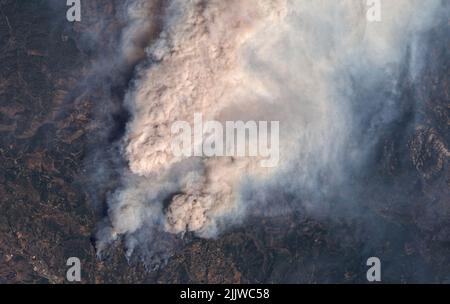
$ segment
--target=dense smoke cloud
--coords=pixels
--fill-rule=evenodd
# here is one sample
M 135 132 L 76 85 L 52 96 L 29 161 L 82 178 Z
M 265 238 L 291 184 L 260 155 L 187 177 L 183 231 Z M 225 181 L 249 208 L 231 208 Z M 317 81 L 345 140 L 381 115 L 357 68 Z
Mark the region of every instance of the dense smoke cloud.
M 97 247 L 100 252 L 112 241 L 123 235 L 130 255 L 137 248 L 148 258 L 170 249 L 172 245 L 158 243 L 162 236 L 169 239 L 174 235 L 192 232 L 201 237 L 215 237 L 230 225 L 241 222 L 248 214 L 257 213 L 271 215 L 293 210 L 277 204 L 280 192 L 294 194 L 303 205 L 318 213 L 337 188 L 351 190 L 346 183 L 348 176 L 368 165 L 374 147 L 383 131 L 406 110 L 398 102 L 398 83 L 405 70 L 412 79 L 420 73 L 423 52 L 420 46 L 420 35 L 432 26 L 441 4 L 438 0 L 418 1 L 406 0 L 382 1 L 382 22 L 367 22 L 365 1 L 294 0 L 196 1 L 172 0 L 155 14 L 156 1 L 136 0 L 124 4 L 128 25 L 124 27 L 118 57 L 125 66 L 134 66 L 138 61 L 137 74 L 123 101 L 131 117 L 118 147 L 127 165 L 119 169 L 120 186 L 108 195 L 108 221 L 99 229 Z M 202 113 L 205 119 L 222 121 L 253 120 L 280 121 L 280 162 L 277 168 L 261 168 L 255 158 L 212 157 L 175 157 L 171 150 L 172 139 L 171 126 L 176 121 L 192 121 L 194 113 Z M 151 29 L 156 23 L 161 29 L 156 36 Z

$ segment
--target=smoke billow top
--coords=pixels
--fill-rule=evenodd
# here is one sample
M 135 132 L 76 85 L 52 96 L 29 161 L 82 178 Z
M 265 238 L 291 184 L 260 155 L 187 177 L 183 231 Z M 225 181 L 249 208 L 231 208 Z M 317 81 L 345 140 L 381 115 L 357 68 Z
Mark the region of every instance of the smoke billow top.
M 112 241 L 123 237 L 130 255 L 139 250 L 149 256 L 161 251 L 160 236 L 175 237 L 190 231 L 200 237 L 211 238 L 254 213 L 271 214 L 290 211 L 281 206 L 274 194 L 286 191 L 296 195 L 298 201 L 317 211 L 337 188 L 346 188 L 348 175 L 368 165 L 373 148 L 383 130 L 402 115 L 403 108 L 398 102 L 398 82 L 405 69 L 412 80 L 420 73 L 422 58 L 421 35 L 432 26 L 442 4 L 439 0 L 411 0 L 381 1 L 381 22 L 368 22 L 366 1 L 352 0 L 331 1 L 327 0 L 171 0 L 163 4 L 148 0 L 129 0 L 123 7 L 127 24 L 122 31 L 121 45 L 114 61 L 127 65 L 136 64 L 135 75 L 122 101 L 130 116 L 119 144 L 120 156 L 127 164 L 118 170 L 119 184 L 107 197 L 107 221 L 100 227 L 97 237 L 97 245 L 100 252 Z M 173 137 L 171 126 L 178 121 L 193 122 L 194 113 L 201 113 L 204 119 L 222 121 L 280 121 L 280 159 L 277 168 L 260 168 L 258 159 L 247 157 L 174 157 L 171 148 Z

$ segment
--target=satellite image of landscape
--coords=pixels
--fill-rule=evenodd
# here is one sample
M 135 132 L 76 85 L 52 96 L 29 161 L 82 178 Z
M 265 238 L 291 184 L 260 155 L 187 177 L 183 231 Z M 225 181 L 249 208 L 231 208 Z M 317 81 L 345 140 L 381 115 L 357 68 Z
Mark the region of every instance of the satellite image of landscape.
M 0 284 L 123 284 L 305 284 L 450 283 L 450 0 L 0 0 Z

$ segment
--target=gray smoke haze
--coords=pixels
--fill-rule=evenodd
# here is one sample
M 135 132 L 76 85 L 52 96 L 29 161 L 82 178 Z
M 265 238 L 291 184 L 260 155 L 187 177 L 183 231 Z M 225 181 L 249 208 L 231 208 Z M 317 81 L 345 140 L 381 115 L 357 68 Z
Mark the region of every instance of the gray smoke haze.
M 107 216 L 97 232 L 97 248 L 100 254 L 111 243 L 118 239 L 125 240 L 128 257 L 137 251 L 150 267 L 171 256 L 180 236 L 187 232 L 206 238 L 214 238 L 233 225 L 240 224 L 250 215 L 272 216 L 285 214 L 302 207 L 313 216 L 357 216 L 358 205 L 351 205 L 352 212 L 339 212 L 339 206 L 330 209 L 330 205 L 337 196 L 353 202 L 362 187 L 348 180 L 372 165 L 375 147 L 386 130 L 408 110 L 400 101 L 399 81 L 404 77 L 414 80 L 423 68 L 424 49 L 420 46 L 423 33 L 435 26 L 444 5 L 440 0 L 410 0 L 382 1 L 382 22 L 368 22 L 366 18 L 366 1 L 352 0 L 229 0 L 194 1 L 172 0 L 162 5 L 159 1 L 128 0 L 116 12 L 124 23 L 116 51 L 94 65 L 93 75 L 105 75 L 99 86 L 111 80 L 108 76 L 117 74 L 119 84 L 135 73 L 126 93 L 112 107 L 100 107 L 99 112 L 107 116 L 116 111 L 129 112 L 129 118 L 119 140 L 113 143 L 106 163 L 101 152 L 93 156 L 89 164 L 96 163 L 95 180 L 110 190 L 106 198 L 108 207 Z M 262 170 L 254 158 L 175 158 L 171 152 L 171 125 L 178 120 L 191 121 L 194 113 L 201 113 L 207 118 L 221 121 L 234 120 L 280 120 L 280 165 L 276 168 Z M 288 196 L 295 198 L 287 202 L 282 198 Z

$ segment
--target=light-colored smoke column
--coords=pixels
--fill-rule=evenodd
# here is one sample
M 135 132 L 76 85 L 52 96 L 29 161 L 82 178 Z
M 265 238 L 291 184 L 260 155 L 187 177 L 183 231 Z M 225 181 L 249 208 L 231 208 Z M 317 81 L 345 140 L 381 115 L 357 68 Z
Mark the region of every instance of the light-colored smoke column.
M 329 179 L 338 180 L 345 178 L 342 169 L 342 161 L 362 160 L 366 150 L 358 148 L 359 138 L 353 138 L 353 130 L 360 127 L 350 115 L 351 77 L 373 73 L 365 85 L 370 86 L 388 70 L 394 80 L 398 74 L 408 46 L 415 40 L 416 34 L 428 27 L 439 0 L 418 1 L 412 0 L 382 1 L 382 22 L 369 24 L 366 19 L 366 1 L 352 0 L 222 0 L 200 1 L 172 0 L 167 10 L 162 35 L 147 48 L 149 62 L 141 71 L 126 99 L 127 104 L 133 117 L 129 123 L 124 141 L 124 155 L 129 162 L 129 171 L 123 174 L 123 188 L 117 190 L 109 199 L 109 215 L 111 222 L 110 239 L 123 234 L 131 236 L 145 225 L 157 226 L 170 233 L 194 232 L 203 237 L 215 236 L 230 220 L 243 217 L 247 203 L 241 199 L 239 186 L 243 180 L 269 180 L 277 172 L 289 173 L 285 186 L 299 185 L 312 191 L 320 185 L 311 182 L 318 171 L 326 167 L 331 171 Z M 171 151 L 171 125 L 176 121 L 193 121 L 193 113 L 202 113 L 205 120 L 280 120 L 280 167 L 275 170 L 262 170 L 254 158 L 175 158 Z M 396 117 L 380 111 L 373 111 L 385 123 Z M 162 205 L 168 195 L 172 195 L 165 211 Z M 396 107 L 388 104 L 385 108 L 392 112 Z M 418 54 L 414 54 L 416 63 L 420 61 Z

